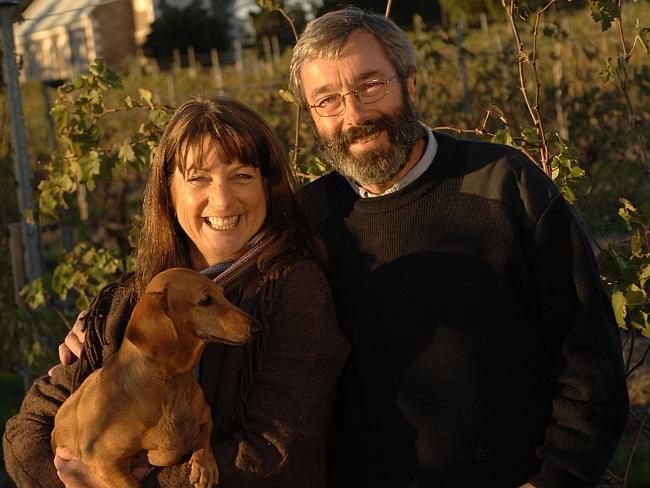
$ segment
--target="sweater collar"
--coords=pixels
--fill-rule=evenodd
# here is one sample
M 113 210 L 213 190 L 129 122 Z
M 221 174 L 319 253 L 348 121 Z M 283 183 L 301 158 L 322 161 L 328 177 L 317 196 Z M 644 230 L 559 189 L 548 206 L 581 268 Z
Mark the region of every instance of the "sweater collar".
M 424 126 L 428 137 L 426 149 L 420 159 L 413 168 L 384 192 L 380 194 L 374 194 L 350 180 L 348 182 L 357 195 L 363 198 L 369 198 L 381 196 L 396 192 L 404 188 L 418 179 L 431 165 L 436 155 L 438 148 L 438 143 L 430 128 Z

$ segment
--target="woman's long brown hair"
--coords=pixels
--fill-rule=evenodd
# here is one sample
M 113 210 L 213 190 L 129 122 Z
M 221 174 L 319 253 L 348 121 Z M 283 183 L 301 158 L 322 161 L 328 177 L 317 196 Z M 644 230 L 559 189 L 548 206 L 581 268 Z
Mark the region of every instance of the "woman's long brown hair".
M 187 154 L 190 149 L 199 152 L 196 160 L 200 161 L 206 137 L 210 138 L 217 155 L 223 161 L 237 161 L 259 168 L 265 184 L 267 201 L 267 215 L 263 227 L 266 233 L 275 236 L 273 243 L 260 256 L 259 265 L 262 270 L 270 269 L 283 259 L 302 256 L 314 258 L 319 257 L 319 246 L 296 196 L 297 182 L 290 170 L 288 160 L 278 139 L 261 117 L 248 107 L 228 97 L 196 98 L 186 101 L 174 113 L 164 132 L 154 158 L 145 189 L 143 208 L 143 224 L 136 252 L 135 278 L 138 295 L 142 292 L 150 280 L 161 271 L 173 267 L 191 267 L 188 237 L 178 223 L 170 192 L 171 180 L 177 166 L 184 174 Z

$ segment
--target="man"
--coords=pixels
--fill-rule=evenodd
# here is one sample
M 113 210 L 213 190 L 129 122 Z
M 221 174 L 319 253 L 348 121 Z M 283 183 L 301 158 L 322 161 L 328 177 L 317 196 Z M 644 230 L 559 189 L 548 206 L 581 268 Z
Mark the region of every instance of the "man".
M 598 482 L 621 435 L 627 412 L 627 400 L 618 335 L 587 238 L 566 202 L 548 179 L 530 160 L 507 146 L 461 141 L 429 130 L 416 121 L 416 54 L 403 32 L 390 21 L 352 8 L 323 15 L 309 24 L 293 52 L 290 85 L 310 114 L 310 120 L 323 155 L 336 171 L 304 187 L 302 194 L 329 251 L 328 273 L 342 327 L 353 349 L 340 382 L 329 444 L 329 485 L 334 488 L 496 486 L 580 487 Z M 75 333 L 65 340 L 74 351 L 81 348 Z M 70 361 L 68 349 L 62 347 L 62 359 Z
M 342 327 L 353 349 L 341 379 L 332 424 L 329 449 L 329 484 L 333 487 L 378 487 L 515 486 L 564 487 L 592 485 L 600 479 L 619 439 L 627 416 L 627 398 L 618 335 L 586 235 L 556 187 L 531 161 L 511 148 L 490 143 L 461 141 L 423 127 L 416 118 L 416 64 L 413 46 L 391 21 L 353 8 L 329 13 L 309 23 L 293 51 L 290 86 L 310 115 L 310 122 L 325 160 L 336 170 L 303 188 L 303 200 L 311 210 L 328 252 L 328 273 Z

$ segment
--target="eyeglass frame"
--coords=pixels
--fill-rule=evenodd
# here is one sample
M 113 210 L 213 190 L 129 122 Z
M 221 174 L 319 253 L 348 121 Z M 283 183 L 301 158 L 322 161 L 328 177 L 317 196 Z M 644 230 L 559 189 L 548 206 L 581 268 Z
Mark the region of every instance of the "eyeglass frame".
M 361 83 L 351 90 L 347 92 L 326 95 L 320 98 L 313 104 L 307 104 L 307 107 L 314 110 L 320 117 L 333 117 L 343 115 L 347 108 L 345 100 L 348 95 L 352 94 L 356 98 L 358 102 L 364 105 L 369 105 L 377 102 L 385 98 L 388 93 L 390 93 L 390 83 L 394 78 L 399 77 L 399 73 L 395 73 L 395 74 L 385 79 L 374 79 Z M 381 97 L 371 102 L 363 102 L 360 98 L 358 91 L 362 87 L 369 84 L 380 82 L 384 84 L 384 92 Z M 333 95 L 337 95 L 341 97 L 341 104 L 342 110 L 336 113 L 325 115 L 318 112 L 318 104 L 326 98 Z

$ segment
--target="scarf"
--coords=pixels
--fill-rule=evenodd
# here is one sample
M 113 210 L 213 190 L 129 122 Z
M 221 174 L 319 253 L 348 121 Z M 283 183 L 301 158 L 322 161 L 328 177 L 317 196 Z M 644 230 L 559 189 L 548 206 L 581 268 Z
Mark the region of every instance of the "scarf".
M 250 240 L 238 251 L 225 258 L 224 261 L 214 264 L 202 270 L 201 273 L 207 276 L 224 288 L 246 274 L 251 268 L 257 264 L 257 258 L 262 251 L 273 241 L 273 236 L 267 236 L 263 233 L 259 233 Z

